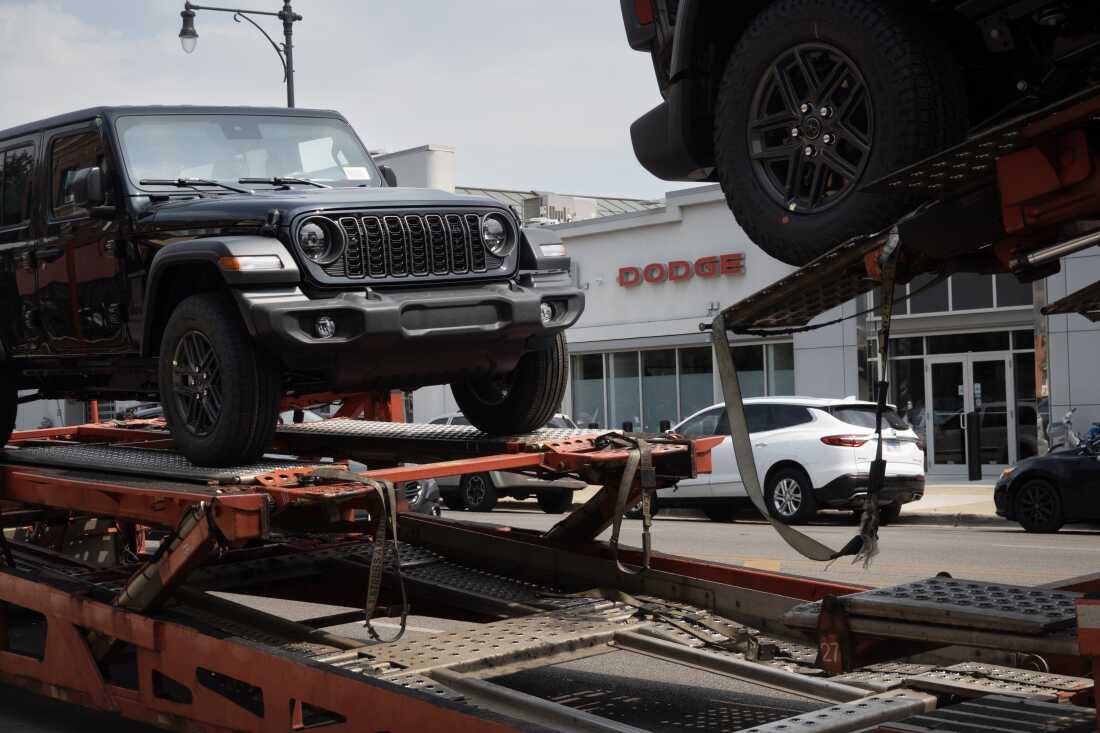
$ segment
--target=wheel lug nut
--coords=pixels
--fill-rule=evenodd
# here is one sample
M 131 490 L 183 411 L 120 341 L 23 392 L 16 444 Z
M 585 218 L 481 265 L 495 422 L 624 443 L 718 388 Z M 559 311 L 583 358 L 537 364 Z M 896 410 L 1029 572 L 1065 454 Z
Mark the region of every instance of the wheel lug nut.
M 795 127 L 790 130 L 790 136 L 793 138 L 798 138 L 801 134 L 801 130 L 797 127 Z
M 836 138 L 832 133 L 827 133 L 822 136 L 822 142 L 827 145 L 831 145 L 836 142 Z
M 833 109 L 830 107 L 824 106 L 819 109 L 819 115 L 824 118 L 830 118 L 833 114 Z
M 803 152 L 804 156 L 808 158 L 816 155 L 816 151 L 815 147 L 811 145 L 808 145 L 803 148 Z
M 802 114 L 808 114 L 812 110 L 812 106 L 808 103 L 802 103 L 800 106 L 800 110 Z

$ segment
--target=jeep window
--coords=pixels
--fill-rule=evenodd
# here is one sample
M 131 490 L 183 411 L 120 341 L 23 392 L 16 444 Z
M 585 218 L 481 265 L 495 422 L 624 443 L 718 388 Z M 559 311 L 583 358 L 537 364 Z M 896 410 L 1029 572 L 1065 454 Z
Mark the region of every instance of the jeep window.
M 34 162 L 34 147 L 29 145 L 0 153 L 0 162 L 3 166 L 0 181 L 2 187 L 2 207 L 0 207 L 0 226 L 10 226 L 22 223 L 29 220 L 32 173 Z
M 237 184 L 242 178 L 300 178 L 336 186 L 380 186 L 380 177 L 373 162 L 348 125 L 338 119 L 255 115 L 159 115 L 120 117 L 115 124 L 128 176 L 134 184 L 146 179 L 199 178 Z
M 80 214 L 82 209 L 74 205 L 72 186 L 73 177 L 78 170 L 102 165 L 103 152 L 99 133 L 90 131 L 55 138 L 51 144 L 51 173 L 52 207 L 56 218 L 67 218 Z

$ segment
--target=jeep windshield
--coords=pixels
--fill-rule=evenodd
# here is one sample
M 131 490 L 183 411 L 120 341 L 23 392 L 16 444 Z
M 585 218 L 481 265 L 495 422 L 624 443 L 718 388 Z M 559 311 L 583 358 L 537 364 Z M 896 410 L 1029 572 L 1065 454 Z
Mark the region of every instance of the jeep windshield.
M 379 171 L 348 124 L 333 118 L 226 114 L 204 115 L 180 114 L 174 115 L 125 116 L 116 120 L 116 130 L 126 170 L 132 184 L 146 190 L 167 188 L 153 183 L 142 185 L 142 181 L 173 181 L 181 179 L 199 179 L 235 185 L 243 179 L 266 179 L 260 184 L 283 188 L 300 184 L 302 189 L 309 189 L 309 181 L 335 187 L 381 186 Z

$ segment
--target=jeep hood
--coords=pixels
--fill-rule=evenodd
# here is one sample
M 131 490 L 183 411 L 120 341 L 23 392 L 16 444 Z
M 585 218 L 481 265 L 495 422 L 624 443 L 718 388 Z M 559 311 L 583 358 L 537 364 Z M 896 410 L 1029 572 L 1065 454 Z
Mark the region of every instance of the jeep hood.
M 204 224 L 262 222 L 274 208 L 281 212 L 281 223 L 285 225 L 298 215 L 359 208 L 434 207 L 459 207 L 464 206 L 504 208 L 502 204 L 488 197 L 455 194 L 440 190 L 416 188 L 388 188 L 345 188 L 323 189 L 295 188 L 291 190 L 258 190 L 253 194 L 226 194 L 204 189 L 205 198 L 179 199 L 156 205 L 147 213 L 143 223 L 182 228 Z

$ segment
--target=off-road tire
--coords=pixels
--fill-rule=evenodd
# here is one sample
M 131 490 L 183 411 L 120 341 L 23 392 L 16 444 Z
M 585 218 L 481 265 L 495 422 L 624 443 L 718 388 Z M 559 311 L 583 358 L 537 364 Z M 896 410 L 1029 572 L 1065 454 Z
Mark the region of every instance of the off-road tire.
M 490 379 L 451 385 L 452 392 L 459 409 L 472 425 L 490 434 L 503 435 L 531 432 L 544 426 L 558 410 L 563 398 L 568 377 L 568 359 L 564 334 L 560 332 L 546 342 L 544 348 L 524 355 L 513 372 L 507 378 L 510 383 L 505 391 L 496 392 Z
M 964 138 L 968 127 L 965 83 L 947 45 L 927 20 L 905 3 L 880 0 L 779 0 L 768 4 L 739 39 L 727 62 L 716 100 L 714 143 L 717 169 L 730 210 L 752 241 L 768 254 L 788 264 L 802 266 L 851 237 L 880 230 L 917 206 L 917 199 L 903 195 L 864 194 L 858 189 L 904 166 L 928 157 Z M 826 210 L 801 214 L 778 202 L 760 180 L 750 156 L 749 129 L 752 104 L 764 74 L 790 50 L 804 43 L 824 43 L 847 55 L 866 82 L 874 112 L 871 146 L 866 165 L 845 198 Z M 792 147 L 802 151 L 803 144 L 793 138 Z
M 177 449 L 196 465 L 221 467 L 254 462 L 270 447 L 276 426 L 281 388 L 281 374 L 276 361 L 257 349 L 242 323 L 238 311 L 226 292 L 209 292 L 188 297 L 175 307 L 162 335 L 158 367 L 161 398 L 164 414 Z M 190 333 L 199 333 L 211 347 L 220 367 L 221 407 L 212 426 L 201 435 L 192 430 L 174 391 L 174 360 L 179 343 Z
M 18 389 L 14 371 L 9 369 L 0 368 L 0 449 L 4 446 L 10 438 L 14 430 L 18 411 Z
M 1031 479 L 1024 482 L 1015 493 L 1014 504 L 1014 517 L 1028 533 L 1056 533 L 1065 523 L 1061 497 L 1057 488 L 1045 479 Z
M 499 496 L 489 473 L 467 474 L 460 479 L 459 495 L 462 503 L 467 510 L 475 512 L 491 512 L 496 506 Z
M 536 492 L 536 498 L 538 505 L 543 512 L 547 514 L 562 514 L 571 508 L 573 503 L 573 493 L 568 490 L 556 490 L 545 490 Z
M 766 505 L 774 518 L 786 524 L 795 525 L 805 524 L 815 517 L 817 512 L 817 503 L 813 487 L 807 474 L 797 467 L 780 468 L 768 477 L 765 492 Z M 789 498 L 792 491 L 797 491 L 797 501 Z M 784 500 L 777 502 L 777 494 Z

